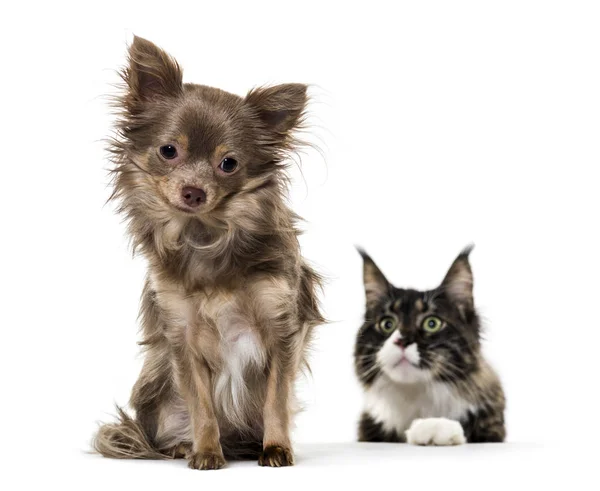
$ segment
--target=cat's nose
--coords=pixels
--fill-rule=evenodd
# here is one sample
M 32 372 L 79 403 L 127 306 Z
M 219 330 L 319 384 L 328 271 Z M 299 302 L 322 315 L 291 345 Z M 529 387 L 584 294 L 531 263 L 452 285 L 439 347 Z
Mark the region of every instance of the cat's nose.
M 194 208 L 198 207 L 201 203 L 206 202 L 206 193 L 201 189 L 193 187 L 187 186 L 183 187 L 181 192 L 183 201 L 188 207 Z
M 406 346 L 405 342 L 403 338 L 399 338 L 395 340 L 395 344 L 401 348 L 404 349 Z

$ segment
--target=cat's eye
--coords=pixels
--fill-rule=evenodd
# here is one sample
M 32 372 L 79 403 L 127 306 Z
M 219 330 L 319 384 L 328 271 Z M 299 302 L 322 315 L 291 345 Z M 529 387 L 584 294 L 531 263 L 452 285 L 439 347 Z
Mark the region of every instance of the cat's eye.
M 388 316 L 382 318 L 379 322 L 378 326 L 380 331 L 384 334 L 389 334 L 395 330 L 397 326 L 397 322 L 395 321 L 397 320 L 392 317 Z
M 426 332 L 430 333 L 434 333 L 439 331 L 443 326 L 442 320 L 437 317 L 433 316 L 428 316 L 423 320 L 422 327 Z
M 175 146 L 171 145 L 165 145 L 160 147 L 160 153 L 162 157 L 168 160 L 171 160 L 177 157 L 177 150 Z
M 219 169 L 226 173 L 230 173 L 234 172 L 237 168 L 238 167 L 238 163 L 235 159 L 227 157 L 222 160 L 219 166 Z

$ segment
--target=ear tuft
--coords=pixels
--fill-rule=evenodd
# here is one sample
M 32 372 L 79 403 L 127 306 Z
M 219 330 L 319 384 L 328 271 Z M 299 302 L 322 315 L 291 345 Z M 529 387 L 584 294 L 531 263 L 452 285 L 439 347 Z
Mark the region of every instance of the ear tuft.
M 362 249 L 358 247 L 356 248 L 363 259 L 363 278 L 366 297 L 367 308 L 375 308 L 382 299 L 388 296 L 391 286 L 381 271 L 369 255 Z
M 271 87 L 261 87 L 251 90 L 247 95 L 245 99 L 246 103 L 258 112 L 258 116 L 268 128 L 281 135 L 286 135 L 287 133 L 301 125 L 308 100 L 307 91 L 307 86 L 303 84 L 293 83 L 291 84 L 284 84 Z
M 474 305 L 473 296 L 473 276 L 471 267 L 469 261 L 469 256 L 473 249 L 473 244 L 469 244 L 458 256 L 453 262 L 442 283 L 442 286 L 451 301 L 457 304 L 463 309 L 472 310 Z
M 123 72 L 123 77 L 127 84 L 129 89 L 127 100 L 130 109 L 135 113 L 140 104 L 152 100 L 177 96 L 181 94 L 183 86 L 182 81 L 182 70 L 175 59 L 151 42 L 134 35 L 134 39 L 129 48 L 128 55 L 129 65 Z

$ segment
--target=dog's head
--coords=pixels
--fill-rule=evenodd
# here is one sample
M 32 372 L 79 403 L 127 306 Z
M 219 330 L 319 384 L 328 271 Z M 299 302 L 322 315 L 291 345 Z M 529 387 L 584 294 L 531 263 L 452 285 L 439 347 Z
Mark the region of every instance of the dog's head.
M 136 37 L 129 49 L 129 65 L 121 72 L 127 88 L 118 103 L 122 117 L 118 125 L 120 136 L 113 144 L 117 172 L 115 195 L 123 200 L 129 211 L 144 212 L 145 218 L 167 221 L 174 217 L 209 219 L 214 218 L 224 221 L 252 206 L 252 193 L 279 182 L 285 158 L 297 143 L 292 134 L 302 124 L 307 100 L 307 87 L 299 83 L 252 89 L 244 98 L 207 86 L 182 83 L 182 69 L 173 58 L 149 41 Z

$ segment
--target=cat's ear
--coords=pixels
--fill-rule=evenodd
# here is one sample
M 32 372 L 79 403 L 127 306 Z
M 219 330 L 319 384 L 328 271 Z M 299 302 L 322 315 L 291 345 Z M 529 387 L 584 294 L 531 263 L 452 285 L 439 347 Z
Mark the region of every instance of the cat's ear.
M 128 50 L 128 58 L 129 64 L 124 70 L 122 75 L 128 87 L 126 102 L 131 112 L 137 112 L 142 104 L 149 101 L 171 97 L 175 97 L 181 94 L 183 89 L 182 78 L 182 70 L 174 58 L 148 40 L 135 36 L 133 41 Z
M 367 307 L 372 308 L 376 307 L 382 299 L 389 295 L 389 293 L 391 286 L 381 271 L 372 259 L 364 250 L 357 248 L 358 251 L 363 259 L 363 278 L 365 290 Z
M 450 300 L 454 303 L 458 305 L 461 311 L 472 310 L 474 305 L 473 298 L 473 276 L 469 260 L 469 255 L 473 249 L 473 245 L 469 245 L 463 250 L 453 262 L 442 283 L 442 288 Z

